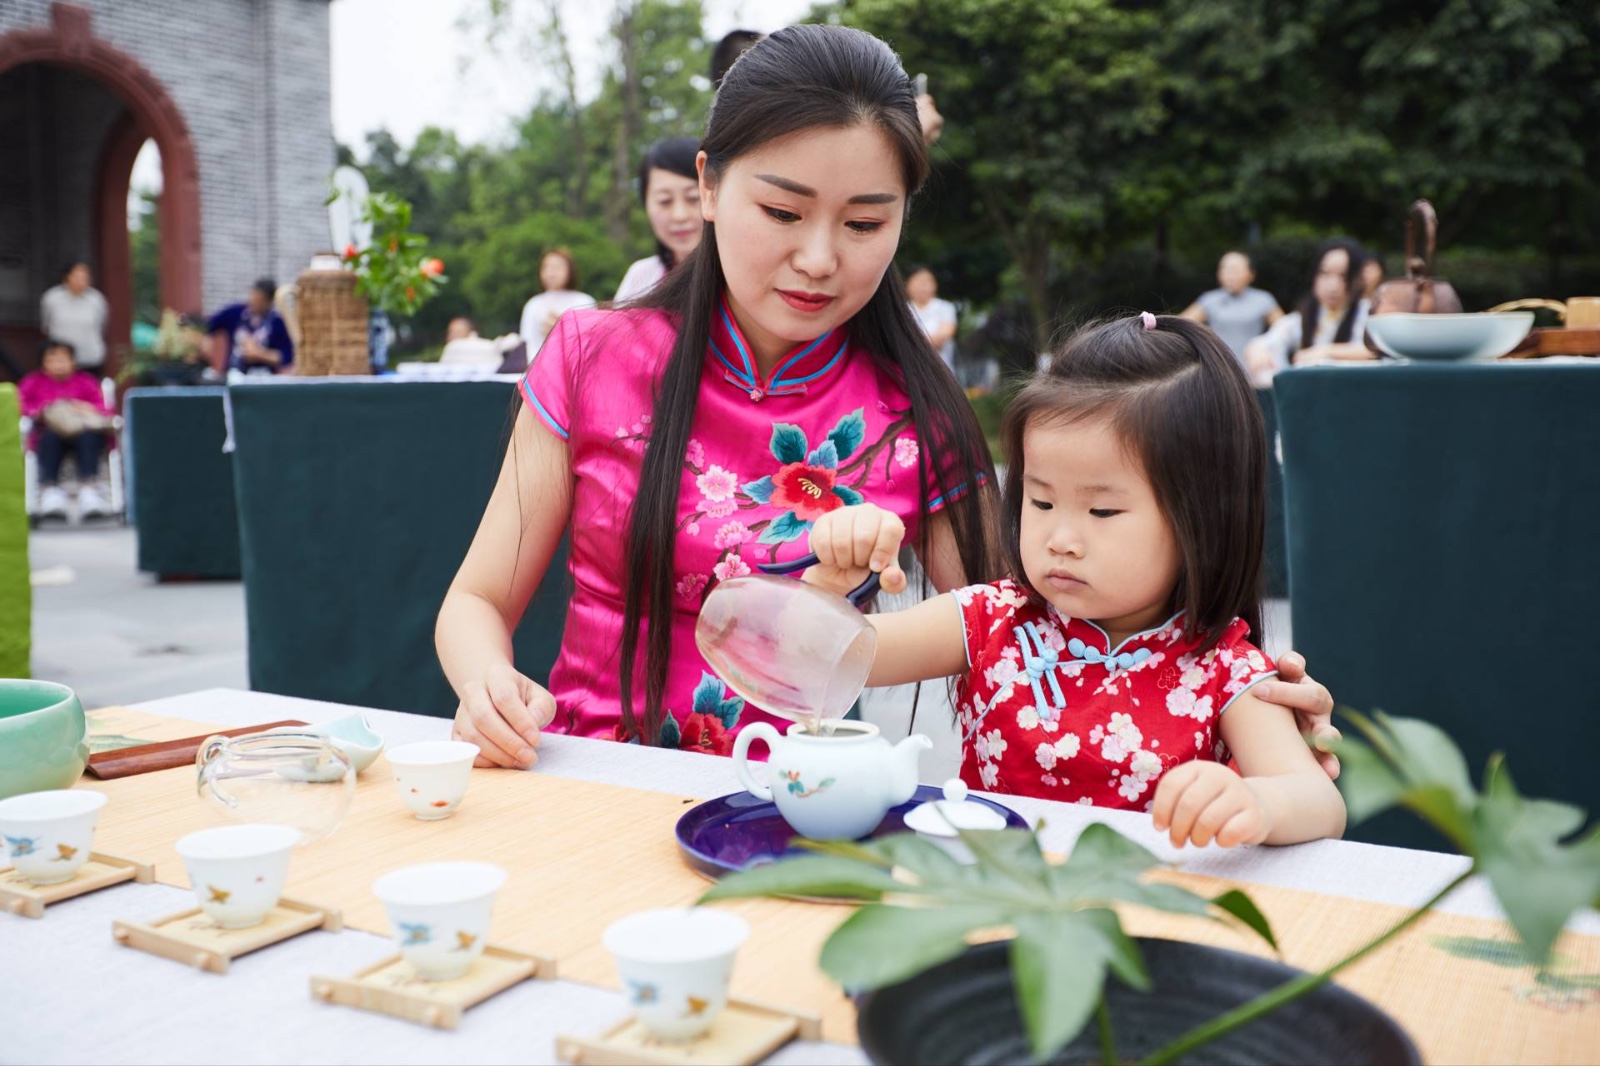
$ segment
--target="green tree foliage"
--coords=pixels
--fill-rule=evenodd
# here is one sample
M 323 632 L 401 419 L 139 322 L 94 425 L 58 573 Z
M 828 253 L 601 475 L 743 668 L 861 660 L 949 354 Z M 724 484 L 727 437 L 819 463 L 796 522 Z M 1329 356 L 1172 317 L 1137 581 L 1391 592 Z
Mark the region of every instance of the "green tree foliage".
M 1288 305 L 1304 293 L 1316 241 L 1341 232 L 1360 239 L 1399 271 L 1405 207 L 1418 195 L 1434 200 L 1442 220 L 1440 269 L 1476 308 L 1514 297 L 1600 290 L 1600 13 L 1591 0 L 1422 0 L 1402 6 L 1375 0 L 1144 0 L 839 0 L 818 5 L 814 17 L 862 27 L 891 42 L 911 72 L 925 72 L 947 122 L 928 191 L 916 204 L 901 260 L 934 265 L 947 295 L 996 312 L 976 341 L 1025 362 L 1056 324 L 1118 308 L 1176 309 L 1209 285 L 1218 253 L 1242 245 L 1255 253 L 1261 283 Z M 417 343 L 437 343 L 450 316 L 473 314 L 485 335 L 515 328 L 520 305 L 536 291 L 540 255 L 560 243 L 576 253 L 586 292 L 609 298 L 627 264 L 653 248 L 636 189 L 637 161 L 654 139 L 700 131 L 710 101 L 702 5 L 696 0 L 615 0 L 606 63 L 593 99 L 583 100 L 556 0 L 478 0 L 470 24 L 489 49 L 546 73 L 546 83 L 505 144 L 465 147 L 449 131 L 426 129 L 408 150 L 383 130 L 370 134 L 361 154 L 372 188 L 405 196 L 456 281 L 410 323 Z

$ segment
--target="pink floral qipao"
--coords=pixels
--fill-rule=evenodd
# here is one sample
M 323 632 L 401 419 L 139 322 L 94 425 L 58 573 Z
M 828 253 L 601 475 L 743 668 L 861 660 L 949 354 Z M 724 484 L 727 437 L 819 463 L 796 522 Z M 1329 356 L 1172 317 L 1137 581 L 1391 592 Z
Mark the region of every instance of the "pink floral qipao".
M 838 507 L 870 501 L 899 515 L 916 537 L 921 452 L 903 388 L 851 343 L 845 326 L 798 347 L 764 380 L 725 306 L 716 317 L 701 376 L 698 404 L 681 476 L 672 643 L 662 744 L 726 754 L 739 727 L 751 721 L 779 722 L 726 691 L 698 653 L 693 634 L 700 603 L 712 582 L 751 573 L 757 563 L 796 558 L 808 552 L 807 535 L 816 518 Z M 668 316 L 653 310 L 576 310 L 563 315 L 522 380 L 523 398 L 549 430 L 568 443 L 574 486 L 570 523 L 572 594 L 562 648 L 549 683 L 559 709 L 552 729 L 577 735 L 633 740 L 620 730 L 620 675 L 624 582 L 634 569 L 625 555 L 630 511 L 651 426 L 654 391 L 676 336 Z M 644 640 L 640 639 L 638 694 L 643 692 Z
M 1248 623 L 1235 618 L 1218 645 L 1199 655 L 1200 641 L 1184 637 L 1181 612 L 1156 629 L 1133 635 L 1113 649 L 1105 632 L 1089 620 L 1063 617 L 1052 607 L 1031 603 L 1024 589 L 1010 580 L 957 590 L 970 668 L 958 688 L 958 715 L 963 737 L 962 777 L 972 788 L 1123 809 L 1148 810 L 1161 775 L 1174 766 L 1197 759 L 1229 761 L 1216 724 L 1233 700 L 1252 685 L 1276 674 L 1263 653 L 1247 641 Z

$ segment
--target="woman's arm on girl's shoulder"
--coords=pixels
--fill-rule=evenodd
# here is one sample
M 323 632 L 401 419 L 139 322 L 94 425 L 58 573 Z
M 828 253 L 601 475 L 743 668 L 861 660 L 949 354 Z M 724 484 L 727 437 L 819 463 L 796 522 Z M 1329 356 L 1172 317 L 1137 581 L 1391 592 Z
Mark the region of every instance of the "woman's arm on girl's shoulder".
M 1266 816 L 1265 844 L 1288 844 L 1342 836 L 1347 816 L 1341 794 L 1319 764 L 1296 725 L 1295 718 L 1282 707 L 1259 699 L 1251 688 L 1237 697 L 1226 709 L 1219 722 L 1220 734 L 1237 760 L 1239 772 L 1259 800 Z
M 866 684 L 871 687 L 892 686 L 942 678 L 962 673 L 967 667 L 967 654 L 960 607 L 953 594 L 946 593 L 936 596 L 905 610 L 867 616 L 877 633 L 877 645 L 873 665 Z

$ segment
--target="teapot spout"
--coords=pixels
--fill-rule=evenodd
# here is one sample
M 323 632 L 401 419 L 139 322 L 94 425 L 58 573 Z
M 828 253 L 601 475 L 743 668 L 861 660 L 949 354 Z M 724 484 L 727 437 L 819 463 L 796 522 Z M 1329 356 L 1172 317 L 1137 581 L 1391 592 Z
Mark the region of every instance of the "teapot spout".
M 913 734 L 898 743 L 892 750 L 889 778 L 892 804 L 898 805 L 910 799 L 916 790 L 919 780 L 919 761 L 921 753 L 932 748 L 932 741 L 925 735 Z

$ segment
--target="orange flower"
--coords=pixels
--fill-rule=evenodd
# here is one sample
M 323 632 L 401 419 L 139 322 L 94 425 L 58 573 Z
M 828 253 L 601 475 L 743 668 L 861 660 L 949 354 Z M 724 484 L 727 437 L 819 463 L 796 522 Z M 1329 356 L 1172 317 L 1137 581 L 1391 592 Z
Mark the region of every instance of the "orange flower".
M 352 242 L 345 247 L 343 254 L 343 258 L 347 260 L 353 260 L 358 257 L 359 252 Z
M 415 299 L 415 291 L 413 286 L 407 286 L 405 293 L 407 301 Z
M 389 243 L 389 251 L 392 253 L 398 251 L 398 242 L 396 239 L 392 239 Z
M 440 259 L 436 258 L 428 258 L 423 261 L 420 268 L 422 273 L 430 277 L 438 277 L 443 273 L 444 265 Z

